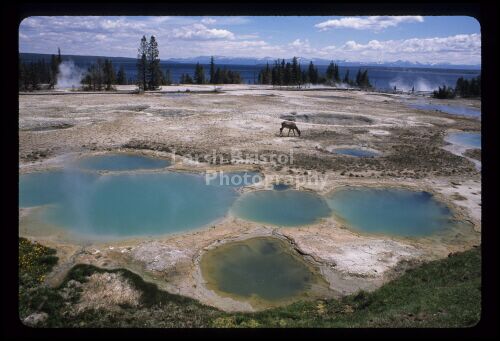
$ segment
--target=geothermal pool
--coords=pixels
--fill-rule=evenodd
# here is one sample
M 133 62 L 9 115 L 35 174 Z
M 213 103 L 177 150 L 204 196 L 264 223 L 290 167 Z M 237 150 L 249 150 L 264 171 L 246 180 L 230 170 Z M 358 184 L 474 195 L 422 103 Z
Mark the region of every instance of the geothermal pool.
M 94 170 L 113 171 L 135 170 L 140 169 L 155 169 L 168 167 L 171 163 L 167 160 L 132 154 L 127 154 L 110 154 L 86 157 L 81 159 L 76 162 L 77 166 L 84 169 Z
M 271 301 L 277 301 L 292 298 L 307 292 L 319 279 L 310 266 L 306 264 L 296 251 L 291 249 L 286 243 L 276 238 L 263 237 L 228 243 L 211 250 L 202 256 L 200 263 L 202 274 L 208 288 L 225 295 L 237 298 Z
M 481 119 L 481 112 L 480 110 L 467 107 L 463 106 L 454 106 L 441 104 L 419 103 L 410 103 L 409 106 L 416 109 L 422 110 L 435 111 L 439 111 L 454 115 L 466 116 Z
M 290 188 L 290 186 L 286 184 L 282 183 L 275 183 L 277 184 L 273 184 L 273 189 L 279 191 L 286 190 Z
M 225 216 L 238 196 L 237 188 L 243 186 L 256 179 L 256 173 L 250 172 L 227 173 L 231 180 L 235 177 L 240 178 L 247 174 L 247 183 L 231 181 L 229 185 L 218 183 L 219 177 L 215 177 L 207 184 L 205 174 L 178 173 L 169 171 L 144 173 L 118 172 L 106 174 L 73 167 L 62 170 L 31 173 L 20 176 L 19 193 L 19 207 L 43 206 L 38 218 L 47 223 L 87 237 L 122 237 L 152 235 L 158 235 L 189 230 L 204 226 Z M 109 159 L 99 158 L 87 161 L 97 169 L 122 170 L 141 169 L 145 166 L 156 166 L 163 167 L 167 164 L 140 158 L 117 158 L 112 154 Z M 117 160 L 117 164 L 112 163 Z
M 327 217 L 331 215 L 331 211 L 326 202 L 321 196 L 311 193 L 303 191 L 291 190 L 282 190 L 278 191 L 272 190 L 259 191 L 246 193 L 236 200 L 231 209 L 231 212 L 238 217 L 247 220 L 283 226 L 296 226 L 310 224 L 315 222 L 321 218 Z
M 376 233 L 412 237 L 425 236 L 442 231 L 453 226 L 452 213 L 448 207 L 434 199 L 432 195 L 427 192 L 406 190 L 407 189 L 345 188 L 336 191 L 327 197 L 327 201 L 337 217 L 346 222 L 349 227 L 360 232 Z
M 481 134 L 472 132 L 458 132 L 454 133 L 450 133 L 445 137 L 445 141 L 454 144 L 466 147 L 472 148 L 481 149 Z
M 132 172 L 136 169 L 152 169 L 168 166 L 168 161 L 124 154 L 86 158 L 75 163 L 66 169 L 31 173 L 20 176 L 19 207 L 41 207 L 34 212 L 36 220 L 90 238 L 116 238 L 157 235 L 186 231 L 208 225 L 226 216 L 228 212 L 239 218 L 255 222 L 287 227 L 308 225 L 333 215 L 346 222 L 348 227 L 361 232 L 408 236 L 426 236 L 446 229 L 452 225 L 452 213 L 447 206 L 437 201 L 428 192 L 417 192 L 403 189 L 349 188 L 341 189 L 328 196 L 321 196 L 312 192 L 289 189 L 286 184 L 275 184 L 275 190 L 261 190 L 239 194 L 238 188 L 260 181 L 263 177 L 257 172 L 216 173 L 209 175 L 168 171 L 170 170 Z M 115 170 L 111 173 L 100 174 L 99 170 Z

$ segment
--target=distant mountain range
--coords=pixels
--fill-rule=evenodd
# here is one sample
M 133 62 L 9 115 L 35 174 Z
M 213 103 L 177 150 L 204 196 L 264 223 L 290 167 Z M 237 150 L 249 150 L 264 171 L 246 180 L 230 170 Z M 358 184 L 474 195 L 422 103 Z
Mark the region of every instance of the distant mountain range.
M 457 69 L 474 70 L 480 70 L 482 65 L 460 65 L 444 63 L 437 63 L 433 64 L 427 63 L 412 62 L 400 60 L 392 62 L 357 62 L 342 60 L 333 60 L 338 66 L 367 66 L 390 67 L 415 68 Z M 262 65 L 268 63 L 272 64 L 277 58 L 270 57 L 256 58 L 233 57 L 219 56 L 214 56 L 215 64 L 234 65 Z M 72 60 L 78 64 L 84 64 L 93 62 L 98 58 L 106 58 L 110 59 L 114 62 L 127 63 L 136 63 L 136 58 L 118 57 L 92 56 L 72 55 L 63 55 L 63 60 Z M 198 63 L 205 64 L 209 64 L 211 56 L 197 56 L 199 57 L 179 58 L 170 58 L 161 60 L 162 63 L 183 64 L 194 64 Z M 28 62 L 42 59 L 46 61 L 50 61 L 50 54 L 27 53 L 19 53 L 22 60 Z M 302 65 L 307 64 L 311 61 L 316 65 L 328 65 L 332 60 L 318 58 L 308 58 L 298 57 L 299 61 Z M 291 62 L 291 59 L 284 59 Z
M 332 61 L 340 66 L 370 66 L 393 67 L 424 68 L 464 69 L 480 70 L 482 65 L 457 65 L 445 63 L 437 63 L 433 64 L 427 63 L 412 62 L 400 60 L 392 62 L 358 62 L 342 60 L 334 60 Z M 273 63 L 277 58 L 270 57 L 256 58 L 229 57 L 221 56 L 214 56 L 215 61 L 220 64 L 235 65 L 260 65 L 268 63 Z M 199 57 L 185 58 L 171 58 L 166 61 L 170 61 L 180 63 L 196 63 L 209 64 L 211 56 L 197 56 Z M 304 64 L 312 62 L 316 65 L 328 65 L 332 60 L 317 58 L 310 58 L 298 57 L 300 63 Z M 286 61 L 292 61 L 289 57 Z

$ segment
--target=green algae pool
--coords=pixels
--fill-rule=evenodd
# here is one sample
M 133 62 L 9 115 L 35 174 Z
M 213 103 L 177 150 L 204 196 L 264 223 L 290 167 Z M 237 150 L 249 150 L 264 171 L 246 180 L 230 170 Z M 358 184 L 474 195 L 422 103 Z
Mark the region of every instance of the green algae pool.
M 221 295 L 260 304 L 276 304 L 300 297 L 306 297 L 325 283 L 319 276 L 311 265 L 307 264 L 302 257 L 285 242 L 279 239 L 271 237 L 257 237 L 241 241 L 229 242 L 207 252 L 201 257 L 200 266 L 207 287 Z

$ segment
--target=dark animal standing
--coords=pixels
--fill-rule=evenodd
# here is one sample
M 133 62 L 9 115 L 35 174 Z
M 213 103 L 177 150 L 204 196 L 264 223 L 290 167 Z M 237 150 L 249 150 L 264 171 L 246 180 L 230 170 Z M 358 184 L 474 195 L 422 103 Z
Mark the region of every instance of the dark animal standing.
M 283 130 L 284 128 L 288 128 L 288 136 L 290 135 L 290 131 L 293 131 L 295 137 L 295 130 L 297 131 L 299 138 L 301 134 L 300 131 L 296 125 L 296 123 L 294 122 L 287 121 L 283 121 L 281 124 L 280 132 L 280 136 L 282 136 Z

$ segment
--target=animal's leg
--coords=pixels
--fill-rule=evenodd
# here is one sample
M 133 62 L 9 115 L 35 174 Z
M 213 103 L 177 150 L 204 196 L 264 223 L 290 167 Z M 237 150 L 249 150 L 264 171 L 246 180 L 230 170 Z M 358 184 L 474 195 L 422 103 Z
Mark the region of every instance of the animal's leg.
M 292 129 L 294 136 L 296 136 L 295 131 L 295 129 Z
M 290 133 L 291 129 L 289 127 L 288 136 L 290 136 Z

